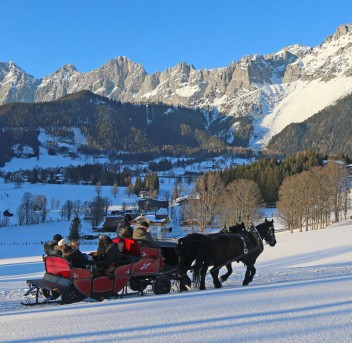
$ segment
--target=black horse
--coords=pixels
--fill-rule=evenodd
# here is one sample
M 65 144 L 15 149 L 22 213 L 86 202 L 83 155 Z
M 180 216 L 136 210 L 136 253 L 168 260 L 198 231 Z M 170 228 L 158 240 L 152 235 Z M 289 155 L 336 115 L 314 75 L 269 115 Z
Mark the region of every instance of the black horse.
M 251 226 L 246 233 L 236 234 L 220 234 L 209 237 L 201 243 L 196 255 L 196 260 L 194 268 L 195 279 L 200 278 L 200 284 L 199 289 L 205 290 L 205 278 L 209 265 L 214 267 L 209 271 L 213 278 L 214 287 L 221 288 L 221 281 L 226 281 L 228 273 L 218 279 L 219 270 L 224 266 L 228 267 L 233 262 L 243 262 L 247 267 L 244 280 L 242 285 L 248 285 L 252 280 L 256 272 L 254 265 L 258 257 L 264 249 L 263 242 L 264 239 L 270 246 L 275 246 L 276 242 L 273 220 L 271 221 L 265 220 L 265 222 L 256 226 Z
M 197 233 L 193 233 L 179 239 L 176 248 L 176 252 L 178 256 L 178 273 L 180 281 L 180 291 L 187 291 L 191 286 L 191 281 L 187 274 L 187 273 L 191 268 L 192 263 L 195 261 L 198 252 L 202 243 L 209 239 L 209 235 L 204 235 Z
M 236 234 L 242 234 L 246 232 L 246 228 L 244 222 L 240 223 L 237 223 L 233 226 L 228 227 L 225 225 L 223 229 L 220 231 L 221 233 Z
M 225 227 L 218 233 L 206 235 L 201 234 L 197 233 L 193 233 L 179 239 L 176 248 L 176 252 L 178 256 L 178 271 L 180 282 L 180 292 L 188 290 L 191 286 L 191 281 L 187 274 L 188 271 L 192 269 L 192 264 L 196 259 L 201 247 L 205 242 L 211 238 L 221 234 L 228 234 L 238 232 L 243 232 L 245 228 L 243 221 L 241 224 L 237 224 L 233 226 L 229 227 Z M 221 282 L 226 281 L 233 271 L 231 262 L 224 265 L 227 269 L 227 273 L 221 276 Z

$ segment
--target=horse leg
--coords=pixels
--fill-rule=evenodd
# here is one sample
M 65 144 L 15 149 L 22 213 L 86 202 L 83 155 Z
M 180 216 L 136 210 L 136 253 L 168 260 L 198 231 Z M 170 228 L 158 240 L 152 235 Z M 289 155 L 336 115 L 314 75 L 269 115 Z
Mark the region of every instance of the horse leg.
M 186 279 L 187 275 L 183 275 L 179 276 L 180 280 L 179 278 L 180 282 L 180 292 L 186 291 L 188 290 L 186 286 Z
M 244 286 L 248 285 L 251 280 L 251 277 L 250 279 L 252 265 L 247 264 L 246 266 L 246 270 L 245 277 L 243 281 L 243 286 Z
M 244 286 L 249 284 L 253 279 L 253 278 L 256 273 L 256 269 L 253 264 L 249 264 L 248 263 L 247 268 L 245 275 L 245 278 L 243 282 L 243 284 Z
M 186 289 L 187 290 L 191 289 L 192 284 L 191 280 L 187 274 L 184 277 L 184 285 Z
M 219 268 L 215 266 L 210 270 L 210 273 L 213 279 L 213 283 L 215 288 L 221 288 L 222 286 L 220 281 L 218 277 L 219 272 Z
M 179 269 L 178 276 L 180 283 L 180 292 L 184 291 L 188 291 L 191 287 L 191 281 L 187 273 L 190 267 L 182 267 L 180 268 Z
M 232 265 L 232 264 L 230 263 L 226 265 L 227 270 L 228 270 L 226 274 L 221 275 L 220 279 L 219 279 L 221 283 L 225 282 L 232 273 L 233 272 Z
M 253 280 L 254 276 L 256 273 L 256 267 L 255 269 L 254 264 L 251 269 L 250 277 L 249 278 L 249 282 L 251 282 Z
M 199 289 L 201 290 L 205 290 L 206 288 L 205 283 L 205 279 L 208 268 L 208 264 L 204 262 L 200 271 L 200 284 Z

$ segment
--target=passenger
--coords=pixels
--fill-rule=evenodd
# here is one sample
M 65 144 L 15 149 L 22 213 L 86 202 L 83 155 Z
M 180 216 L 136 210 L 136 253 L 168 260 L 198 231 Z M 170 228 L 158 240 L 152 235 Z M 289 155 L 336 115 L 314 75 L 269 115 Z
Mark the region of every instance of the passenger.
M 62 238 L 63 237 L 59 234 L 55 234 L 50 242 L 44 244 L 44 252 L 45 252 L 47 256 L 61 256 L 61 252 L 59 249 L 55 249 L 55 248 L 58 244 L 58 243 Z
M 95 274 L 102 275 L 109 275 L 107 276 L 113 275 L 113 271 L 117 266 L 121 265 L 121 253 L 118 247 L 112 240 L 109 236 L 105 235 L 101 239 L 105 249 L 105 252 L 97 262 L 96 260 Z
M 75 240 L 71 240 L 70 242 L 70 246 L 77 250 L 78 249 L 80 248 L 80 243 L 79 241 L 74 239 Z
M 79 252 L 80 246 L 80 242 L 77 240 L 71 240 L 70 245 L 74 250 L 78 250 Z M 93 257 L 92 256 L 85 253 L 80 252 L 86 260 L 91 261 L 93 261 Z
M 124 220 L 120 225 L 116 232 L 119 237 L 126 238 L 132 238 L 133 234 L 133 229 L 131 226 L 129 221 Z M 125 218 L 125 220 L 127 216 L 126 214 Z
M 104 255 L 105 251 L 105 247 L 103 241 L 103 237 L 107 236 L 105 235 L 99 235 L 98 244 L 97 250 L 94 252 L 89 253 L 89 255 L 93 257 L 94 260 L 98 260 Z
M 79 268 L 86 268 L 88 264 L 89 265 L 92 265 L 96 262 L 92 261 L 88 261 L 84 256 L 82 252 L 78 249 L 73 248 L 71 245 L 64 245 L 63 248 L 62 257 L 64 258 L 71 263 L 72 267 Z
M 139 241 L 142 246 L 157 247 L 159 247 L 159 245 L 152 237 L 149 231 L 149 224 L 145 221 L 144 221 L 140 223 L 140 226 L 135 229 L 133 235 L 132 239 L 133 238 Z
M 56 256 L 62 256 L 62 254 L 64 247 L 70 245 L 70 241 L 66 238 L 62 238 L 54 248 L 54 249 L 58 251 L 58 255 Z

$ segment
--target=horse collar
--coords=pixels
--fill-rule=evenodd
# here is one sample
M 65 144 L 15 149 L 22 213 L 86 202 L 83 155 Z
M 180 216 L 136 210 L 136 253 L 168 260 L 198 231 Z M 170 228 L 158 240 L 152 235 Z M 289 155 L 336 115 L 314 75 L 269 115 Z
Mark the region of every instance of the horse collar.
M 259 246 L 261 250 L 260 254 L 264 249 L 264 246 L 262 240 L 262 238 L 258 231 L 256 227 L 252 224 L 249 228 L 249 233 L 251 233 L 253 237 L 254 237 L 257 242 L 258 246 Z

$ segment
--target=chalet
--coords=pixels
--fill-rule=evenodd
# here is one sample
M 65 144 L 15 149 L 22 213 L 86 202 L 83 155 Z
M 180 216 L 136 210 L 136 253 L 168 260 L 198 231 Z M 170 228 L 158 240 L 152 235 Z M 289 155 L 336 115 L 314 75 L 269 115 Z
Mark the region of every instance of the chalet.
M 94 231 L 99 232 L 113 232 L 115 233 L 120 224 L 124 219 L 124 217 L 126 213 L 119 211 L 113 211 L 112 215 L 106 217 L 104 221 L 97 227 L 96 227 Z M 136 215 L 130 213 L 133 219 Z
M 164 238 L 167 233 L 171 232 L 170 223 L 170 219 L 168 215 L 153 215 L 149 214 L 147 215 L 141 215 L 135 218 L 133 224 L 132 222 L 132 227 L 137 228 L 140 223 L 144 221 L 148 222 L 149 226 L 149 230 L 153 238 L 157 239 Z
M 163 208 L 166 209 L 169 207 L 169 202 L 164 200 L 148 199 L 141 199 L 138 203 L 139 210 L 140 212 L 153 211 L 158 211 L 158 210 Z
M 99 226 L 95 228 L 95 231 L 100 232 L 116 232 L 116 230 L 121 222 L 123 221 L 123 216 L 107 216 L 104 221 Z

